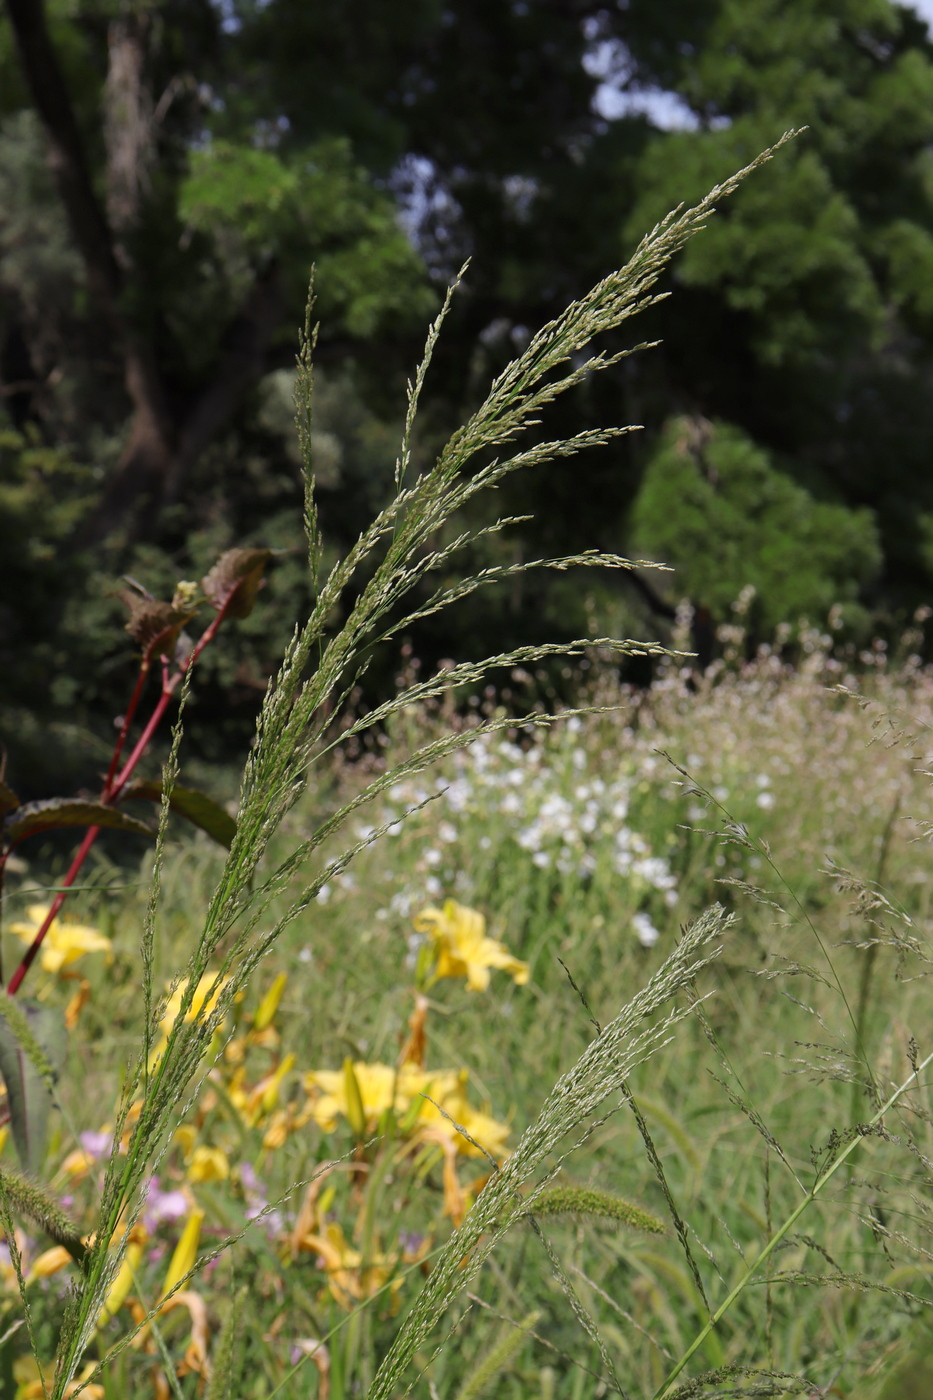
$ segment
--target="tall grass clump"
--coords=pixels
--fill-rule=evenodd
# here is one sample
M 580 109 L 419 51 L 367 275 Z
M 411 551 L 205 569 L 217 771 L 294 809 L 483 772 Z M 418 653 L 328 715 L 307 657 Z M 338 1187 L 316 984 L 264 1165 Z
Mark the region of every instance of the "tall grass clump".
M 724 782 L 708 781 L 689 738 L 666 771 L 689 808 L 692 855 L 639 796 L 642 784 L 596 776 L 619 697 L 608 687 L 565 717 L 564 739 L 536 707 L 520 717 L 492 712 L 469 726 L 417 718 L 453 688 L 477 688 L 490 668 L 524 670 L 558 653 L 619 655 L 653 648 L 610 637 L 523 648 L 407 681 L 391 700 L 334 728 L 374 649 L 402 636 L 413 621 L 525 569 L 630 569 L 630 560 L 597 552 L 504 566 L 424 592 L 479 535 L 452 527 L 460 508 L 516 471 L 603 444 L 630 428 L 585 431 L 568 440 L 518 444 L 556 397 L 628 353 L 586 348 L 655 300 L 661 269 L 770 150 L 690 210 L 669 214 L 619 270 L 536 334 L 427 471 L 412 476 L 412 437 L 421 387 L 455 287 L 451 287 L 411 386 L 393 497 L 346 556 L 324 572 L 311 457 L 313 328 L 306 322 L 298 360 L 297 417 L 306 470 L 305 522 L 315 607 L 295 631 L 262 708 L 231 831 L 178 782 L 184 708 L 201 639 L 171 673 L 164 654 L 160 718 L 176 691 L 181 703 L 161 784 L 136 793 L 161 802 L 152 888 L 141 912 L 137 965 L 121 996 L 135 1039 L 106 1132 L 83 1134 L 55 1179 L 85 1182 L 94 1225 L 78 1231 L 47 1188 L 0 1170 L 0 1212 L 36 1373 L 19 1381 L 22 1395 L 128 1394 L 150 1385 L 157 1395 L 397 1397 L 420 1385 L 433 1394 L 604 1395 L 827 1393 L 869 1340 L 880 1353 L 929 1305 L 928 1172 L 933 1150 L 925 1074 L 932 1054 L 900 1029 L 875 1051 L 879 968 L 909 978 L 926 967 L 926 940 L 908 911 L 882 895 L 883 860 L 866 883 L 837 862 L 823 878 L 856 894 L 847 938 L 827 937 L 817 901 L 787 881 L 761 830 L 731 810 Z M 420 846 L 427 869 L 441 868 L 472 819 L 478 859 L 470 901 L 525 914 L 521 960 L 458 898 L 427 906 L 404 888 L 387 901 L 386 921 L 409 922 L 412 1014 L 374 1026 L 379 1043 L 405 1039 L 393 1064 L 372 1062 L 349 994 L 335 1019 L 343 1066 L 307 1072 L 304 1103 L 288 1091 L 294 1051 L 250 1084 L 250 1057 L 280 1048 L 284 973 L 261 991 L 264 961 L 300 924 L 319 1009 L 348 992 L 333 946 L 313 937 L 333 890 L 352 888 L 351 861 L 374 895 L 378 852 L 436 824 L 437 844 Z M 60 900 L 35 915 L 35 937 L 3 1000 L 3 1063 L 18 1145 L 28 1156 L 46 1086 L 57 1082 L 45 1007 L 12 998 L 48 939 L 62 959 L 107 945 L 56 921 Z M 442 1021 L 470 1028 L 471 1055 L 489 1070 L 503 1059 L 474 1013 L 493 976 L 512 979 L 500 1024 L 516 1014 L 536 1077 L 524 1078 L 515 1149 L 504 1148 L 512 1128 L 469 1100 L 469 1073 Z M 172 802 L 230 844 L 201 909 L 202 884 L 165 861 Z M 327 806 L 309 794 L 309 777 L 328 774 L 339 746 L 368 732 L 389 736 L 384 758 Z M 264 560 L 249 552 L 201 581 L 220 618 L 252 604 Z M 195 586 L 182 583 L 171 605 L 145 600 L 144 671 L 192 615 Z M 739 1052 L 730 1016 L 754 1025 L 802 1088 L 774 1090 Z M 758 943 L 756 971 L 774 996 L 749 999 L 732 952 L 742 919 L 762 931 L 762 911 L 781 928 L 777 944 Z M 312 1122 L 343 1149 L 297 1152 L 275 1198 L 259 1189 L 257 1171 Z M 444 1206 L 432 1227 L 387 1247 L 388 1212 L 404 1215 L 431 1181 Z M 269 1385 L 260 1360 L 274 1353 L 286 1287 L 309 1327 Z M 101 800 L 82 819 L 106 825 L 155 726 L 151 720 L 122 770 L 116 752 Z M 159 1283 L 149 1254 L 156 1209 L 185 1223 Z M 217 1342 L 196 1280 L 229 1265 L 229 1296 Z M 55 1337 L 36 1285 L 67 1265 L 74 1283 Z M 789 1295 L 820 1289 L 840 1300 L 813 1325 L 794 1323 Z M 329 1297 L 310 1297 L 286 1267 L 303 1254 L 322 1260 Z M 236 1275 L 237 1249 L 270 1262 L 271 1301 Z M 372 930 L 347 924 L 341 958 L 364 978 Z M 221 1198 L 232 1154 L 206 1138 L 214 1123 L 244 1157 L 236 1177 L 243 1208 Z M 692 909 L 684 896 L 691 859 L 721 899 Z M 557 911 L 566 921 L 557 983 L 545 937 Z M 27 1257 L 24 1216 L 56 1241 L 53 1250 Z M 619 1182 L 610 1149 L 619 1113 L 629 1179 Z M 191 939 L 165 937 L 166 914 L 183 903 Z M 673 678 L 645 732 L 684 701 Z M 464 1328 L 469 1310 L 495 1313 L 493 1333 Z M 549 1364 L 532 1373 L 524 1359 L 530 1347 L 549 1348 Z M 94 842 L 87 836 L 59 894 L 63 897 Z M 434 1044 L 459 1065 L 442 1071 L 427 1064 Z M 224 1226 L 202 1247 L 208 1204 Z M 564 766 L 559 802 L 540 778 Z M 179 1362 L 177 1321 L 190 1318 L 190 1340 Z M 567 1325 L 538 1331 L 558 1300 Z M 620 1008 L 613 958 L 632 983 Z M 57 1081 L 66 1128 L 76 1097 Z M 476 1292 L 490 1276 L 501 1284 L 495 1303 Z M 261 1311 L 268 1331 L 253 1339 L 247 1323 Z M 331 620 L 346 597 L 354 598 L 338 631 Z M 440 989 L 462 979 L 466 1002 Z M 466 898 L 453 869 L 446 893 Z M 159 1173 L 184 1185 L 158 1193 Z M 539 1010 L 514 1012 L 526 991 Z M 495 791 L 502 828 L 487 820 Z

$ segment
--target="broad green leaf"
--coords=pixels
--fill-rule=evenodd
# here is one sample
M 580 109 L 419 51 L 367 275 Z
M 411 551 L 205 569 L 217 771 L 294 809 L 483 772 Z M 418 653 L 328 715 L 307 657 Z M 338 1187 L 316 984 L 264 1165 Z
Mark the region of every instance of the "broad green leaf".
M 224 552 L 201 582 L 204 593 L 210 603 L 219 611 L 225 607 L 228 616 L 244 619 L 252 611 L 258 591 L 262 585 L 265 566 L 272 555 L 272 550 L 255 548 L 235 548 Z
M 20 806 L 20 800 L 12 789 L 0 778 L 0 816 Z
M 203 830 L 216 841 L 229 849 L 236 832 L 236 822 L 219 803 L 202 791 L 176 785 L 172 789 L 169 803 L 171 810 Z M 129 783 L 123 791 L 120 800 L 141 799 L 161 803 L 163 790 L 162 781 L 135 780 Z
M 21 805 L 6 817 L 2 830 L 5 844 L 12 844 L 34 833 L 58 828 L 100 826 L 122 829 L 151 837 L 154 833 L 142 822 L 117 809 L 90 799 L 70 798 L 53 798 Z
M 38 1173 L 44 1158 L 48 1117 L 52 1102 L 51 1086 L 64 1061 L 67 1037 L 61 1010 L 32 1001 L 14 1002 L 4 995 L 0 1000 L 0 1071 L 7 1089 L 12 1134 L 21 1163 L 27 1172 Z

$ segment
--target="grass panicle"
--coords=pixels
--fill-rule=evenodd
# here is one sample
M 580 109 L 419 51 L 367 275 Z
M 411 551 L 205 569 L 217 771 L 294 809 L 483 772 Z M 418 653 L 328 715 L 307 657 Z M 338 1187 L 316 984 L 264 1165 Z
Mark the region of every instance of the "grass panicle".
M 515 445 L 558 397 L 642 346 L 613 352 L 589 346 L 659 299 L 654 287 L 663 270 L 730 192 L 795 134 L 788 134 L 687 211 L 675 210 L 642 240 L 631 259 L 534 335 L 523 353 L 496 378 L 482 404 L 452 436 L 433 464 L 413 475 L 413 432 L 420 390 L 457 285 L 452 287 L 428 336 L 425 353 L 411 385 L 394 495 L 345 556 L 321 579 L 322 550 L 314 497 L 311 425 L 314 335 L 310 306 L 299 346 L 296 391 L 299 437 L 306 476 L 305 519 L 315 597 L 309 617 L 296 628 L 265 696 L 241 784 L 235 836 L 206 911 L 200 935 L 179 980 L 180 1004 L 157 1063 L 151 1063 L 155 1024 L 165 1007 L 155 997 L 153 950 L 170 788 L 176 774 L 181 726 L 176 724 L 165 780 L 151 904 L 144 923 L 142 953 L 146 1029 L 140 1053 L 128 1070 L 113 1136 L 115 1145 L 104 1174 L 98 1230 L 61 1341 L 52 1396 L 61 1400 L 74 1379 L 141 1206 L 143 1185 L 162 1159 L 179 1116 L 210 1067 L 209 1048 L 240 995 L 285 928 L 311 903 L 327 881 L 390 827 L 347 842 L 325 867 L 292 888 L 303 864 L 344 832 L 353 813 L 397 782 L 496 731 L 497 720 L 425 743 L 341 807 L 270 870 L 264 866 L 273 839 L 306 788 L 309 774 L 334 745 L 329 735 L 334 704 L 349 693 L 377 644 L 391 642 L 415 618 L 435 613 L 475 590 L 528 569 L 631 569 L 632 563 L 616 555 L 591 551 L 483 572 L 411 601 L 427 574 L 452 560 L 475 537 L 461 533 L 452 547 L 443 542 L 454 518 L 479 492 L 495 490 L 508 476 L 608 442 L 630 427 L 584 432 L 566 440 Z M 639 1064 L 662 1051 L 675 1027 L 693 1008 L 671 1004 L 716 957 L 731 920 L 716 906 L 692 923 L 663 965 L 610 1022 L 547 1096 L 540 1112 L 444 1248 L 368 1390 L 372 1400 L 400 1393 L 405 1369 L 449 1305 L 507 1231 L 537 1203 L 566 1155 L 565 1139 L 576 1132 L 580 1144 L 598 1129 L 600 1109 L 610 1095 L 625 1097 L 626 1079 Z M 521 647 L 404 685 L 397 695 L 351 725 L 350 734 L 390 724 L 405 712 L 458 686 L 477 686 L 491 669 L 526 667 L 560 655 L 661 653 L 661 648 L 624 639 L 586 637 L 568 643 Z M 198 984 L 213 971 L 215 994 L 194 1010 Z M 332 619 L 352 591 L 353 600 L 336 631 Z M 287 891 L 290 902 L 270 919 L 270 905 Z M 527 723 L 546 723 L 548 718 L 533 713 Z

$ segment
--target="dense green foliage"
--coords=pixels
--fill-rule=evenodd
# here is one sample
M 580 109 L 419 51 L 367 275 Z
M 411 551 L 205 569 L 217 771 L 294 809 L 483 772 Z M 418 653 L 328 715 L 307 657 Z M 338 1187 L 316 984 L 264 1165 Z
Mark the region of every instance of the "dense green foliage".
M 536 516 L 474 551 L 476 567 L 594 545 L 626 552 L 643 474 L 670 419 L 685 412 L 733 425 L 839 524 L 838 558 L 815 590 L 770 592 L 761 620 L 795 622 L 798 608 L 853 601 L 845 616 L 886 628 L 926 599 L 933 571 L 933 486 L 930 479 L 933 223 L 933 48 L 922 20 L 889 0 L 712 0 L 613 7 L 591 0 L 307 3 L 301 0 L 48 4 L 48 27 L 104 235 L 90 238 L 46 163 L 41 105 L 16 45 L 13 20 L 23 1 L 10 0 L 0 24 L 0 387 L 11 424 L 71 466 L 70 514 L 41 524 L 56 559 L 25 589 L 17 550 L 0 558 L 0 706 L 5 734 L 28 725 L 39 672 L 55 657 L 48 717 L 96 733 L 109 727 L 127 672 L 103 625 L 114 615 L 100 580 L 127 570 L 153 589 L 240 541 L 300 548 L 295 523 L 301 492 L 288 406 L 290 369 L 309 268 L 315 263 L 327 405 L 317 428 L 320 514 L 329 548 L 345 547 L 391 481 L 397 426 L 425 317 L 466 255 L 473 263 L 429 378 L 413 460 L 424 464 L 527 335 L 622 260 L 656 216 L 722 177 L 793 124 L 810 126 L 798 143 L 724 210 L 671 273 L 679 294 L 654 309 L 644 333 L 664 344 L 575 391 L 540 427 L 547 436 L 629 420 L 646 429 L 503 494 L 512 514 Z M 411 634 L 424 662 L 581 630 L 588 607 L 655 635 L 678 596 L 672 584 L 661 601 L 620 576 L 611 590 L 573 579 L 500 588 Z M 233 701 L 221 683 L 204 697 L 193 735 L 206 755 L 243 743 L 283 637 L 244 638 Z M 22 508 L 35 518 L 46 508 L 48 468 L 20 473 L 5 449 Z M 750 535 L 727 572 L 731 588 L 763 577 Z M 366 676 L 371 694 L 392 686 L 390 660 Z M 304 570 L 286 563 L 280 589 L 301 595 Z M 868 565 L 866 510 L 881 546 L 880 566 Z M 675 478 L 668 501 L 651 507 L 678 518 Z M 729 611 L 717 592 L 715 622 Z
M 632 514 L 632 535 L 637 552 L 674 566 L 676 590 L 719 618 L 726 617 L 746 587 L 755 591 L 752 613 L 759 634 L 771 635 L 786 618 L 825 619 L 836 604 L 854 603 L 859 586 L 871 580 L 881 562 L 872 514 L 813 499 L 806 489 L 775 468 L 769 456 L 736 427 L 677 419 L 662 437 L 646 471 Z

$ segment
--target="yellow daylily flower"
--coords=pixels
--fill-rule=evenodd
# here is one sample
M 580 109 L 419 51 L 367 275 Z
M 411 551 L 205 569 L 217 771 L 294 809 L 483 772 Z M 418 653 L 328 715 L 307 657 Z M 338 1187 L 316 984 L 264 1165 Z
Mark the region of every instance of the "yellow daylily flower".
M 421 1090 L 435 1102 L 423 1099 L 424 1106 L 419 1121 L 449 1138 L 461 1154 L 477 1157 L 483 1156 L 483 1149 L 499 1161 L 509 1154 L 506 1142 L 511 1130 L 508 1125 L 475 1108 L 468 1102 L 466 1094 L 468 1079 L 466 1070 L 457 1074 L 449 1074 L 439 1083 L 435 1079 L 435 1092 L 429 1086 Z M 454 1126 L 454 1122 L 464 1128 L 469 1138 L 463 1136 Z M 431 1076 L 425 1073 L 425 1080 Z
M 263 1148 L 267 1150 L 278 1150 L 287 1140 L 289 1133 L 294 1125 L 294 1121 L 288 1110 L 279 1110 L 273 1113 L 266 1127 L 262 1141 Z
M 112 942 L 96 929 L 56 917 L 52 921 L 45 935 L 40 952 L 40 963 L 44 971 L 55 974 L 88 953 L 102 952 L 106 954 L 108 962 L 112 960 Z M 9 929 L 26 944 L 31 944 L 48 915 L 50 905 L 35 904 L 28 906 L 26 920 L 12 922 Z
M 358 1135 L 374 1129 L 383 1113 L 392 1106 L 399 1116 L 404 1115 L 417 1095 L 428 1091 L 434 1098 L 450 1091 L 457 1079 L 455 1071 L 424 1071 L 409 1063 L 398 1067 L 378 1063 L 352 1062 L 348 1060 L 340 1071 L 310 1071 L 304 1075 L 304 1086 L 309 1095 L 317 1095 L 310 1109 L 310 1115 L 324 1131 L 332 1131 L 336 1126 L 338 1117 L 344 1117 Z
M 201 977 L 185 1017 L 186 1022 L 193 1021 L 204 1009 L 208 1014 L 213 1009 L 219 996 L 229 981 L 229 977 L 222 978 L 218 981 L 216 974 L 208 973 Z M 152 1050 L 148 1069 L 153 1070 L 164 1052 L 169 1034 L 181 1007 L 183 997 L 187 988 L 187 982 L 182 982 L 172 992 L 159 1023 L 161 1034 L 160 1038 Z
M 482 1148 L 499 1160 L 508 1154 L 506 1143 L 511 1128 L 468 1103 L 467 1097 L 468 1073 L 464 1070 L 423 1070 L 409 1063 L 398 1068 L 388 1065 L 357 1062 L 351 1066 L 361 1105 L 365 1131 L 373 1131 L 383 1113 L 393 1106 L 405 1133 L 417 1132 L 420 1126 L 429 1125 L 454 1143 L 458 1152 L 472 1156 L 483 1156 Z M 342 1071 L 308 1071 L 304 1080 L 306 1091 L 314 1097 L 309 1114 L 325 1132 L 335 1130 L 339 1116 L 345 1118 L 359 1135 L 359 1125 L 354 1121 L 359 1109 L 351 1100 L 350 1082 L 346 1066 Z M 476 1145 L 457 1131 L 451 1118 L 465 1129 Z
M 512 956 L 501 942 L 486 937 L 486 920 L 482 914 L 448 898 L 441 909 L 430 907 L 423 909 L 414 920 L 415 929 L 430 936 L 434 941 L 437 958 L 434 977 L 466 977 L 469 990 L 482 991 L 488 987 L 491 967 L 509 972 L 517 985 L 524 985 L 529 979 L 529 965 Z
M 380 1253 L 371 1254 L 363 1268 L 363 1255 L 348 1243 L 339 1224 L 331 1222 L 325 1226 L 323 1233 L 307 1233 L 300 1241 L 300 1247 L 317 1253 L 324 1262 L 332 1295 L 341 1306 L 351 1310 L 354 1302 L 372 1295 L 388 1281 L 395 1262 L 395 1257 Z
M 215 1181 L 226 1180 L 230 1174 L 230 1166 L 228 1158 L 221 1148 L 199 1145 L 193 1151 L 187 1173 L 187 1179 L 194 1183 L 207 1183 Z
M 357 1062 L 351 1066 L 358 1087 L 366 1128 L 373 1128 L 384 1111 L 392 1106 L 403 1113 L 408 1101 L 400 1091 L 401 1072 L 388 1065 Z M 354 1106 L 349 1103 L 348 1083 L 352 1084 L 344 1068 L 337 1071 L 310 1071 L 305 1075 L 304 1085 L 307 1092 L 322 1091 L 312 1107 L 312 1115 L 320 1127 L 326 1131 L 332 1131 L 336 1126 L 338 1115 L 350 1121 Z
M 456 1092 L 462 1073 L 454 1070 L 424 1070 L 410 1064 L 402 1065 L 399 1074 L 400 1089 L 407 1107 L 412 1107 L 408 1117 L 414 1117 L 414 1104 L 419 1105 L 418 1118 L 437 1111 L 424 1095 L 428 1096 L 436 1103 L 445 1103 L 448 1098 Z
M 194 1150 L 197 1138 L 197 1128 L 192 1124 L 181 1124 L 175 1131 L 173 1138 L 178 1145 L 185 1160 L 189 1160 Z
M 204 1010 L 209 1014 L 213 1009 L 219 996 L 231 978 L 225 977 L 218 981 L 216 974 L 209 973 L 200 978 L 185 1018 L 186 1023 L 192 1021 Z M 164 1036 L 168 1035 L 180 1010 L 183 997 L 187 989 L 187 983 L 182 982 L 176 987 L 169 1000 L 159 1024 Z

